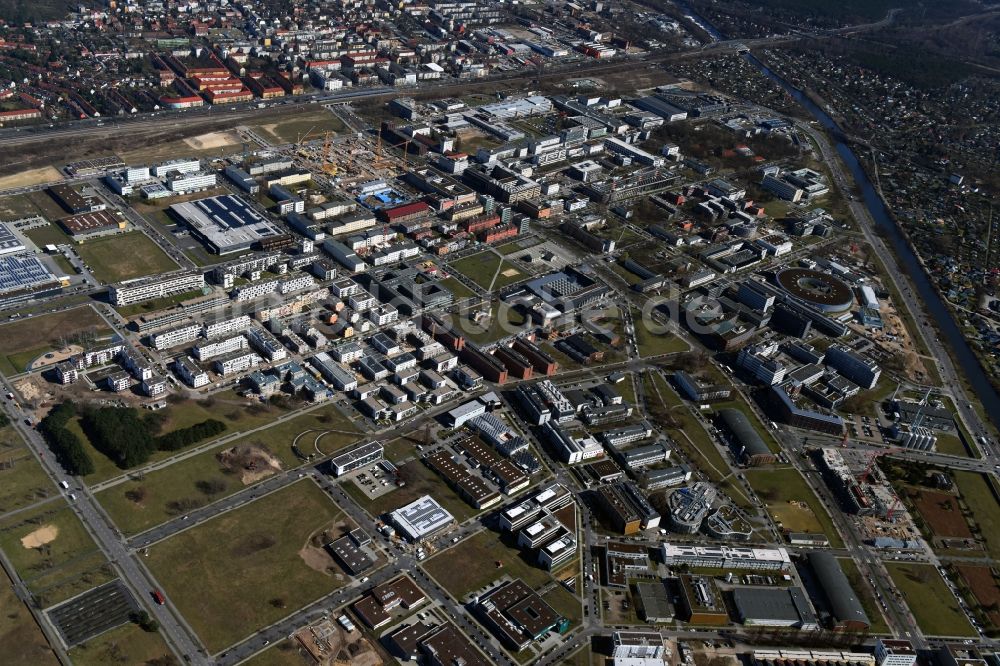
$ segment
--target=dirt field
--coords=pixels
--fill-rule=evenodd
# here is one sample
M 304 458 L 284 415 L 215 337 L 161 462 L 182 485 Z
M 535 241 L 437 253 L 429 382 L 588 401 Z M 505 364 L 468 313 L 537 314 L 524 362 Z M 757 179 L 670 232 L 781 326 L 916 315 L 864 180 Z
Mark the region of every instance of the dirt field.
M 224 467 L 239 474 L 240 480 L 243 485 L 250 485 L 268 476 L 282 471 L 281 463 L 271 453 L 265 446 L 253 444 L 245 444 L 226 449 L 217 455 L 220 464 Z
M 991 624 L 995 627 L 1000 627 L 1000 588 L 989 567 L 961 565 L 957 565 L 957 569 L 968 585 L 975 599 L 990 619 Z
M 37 529 L 21 538 L 21 543 L 24 548 L 29 549 L 39 548 L 54 541 L 58 537 L 59 533 L 58 527 L 54 525 L 46 525 Z
M 921 490 L 911 493 L 912 500 L 934 534 L 940 537 L 968 539 L 973 537 L 966 520 L 961 514 L 956 496 L 947 493 L 925 490 Z
M 61 173 L 53 167 L 49 166 L 25 171 L 0 178 L 0 190 L 12 189 L 61 180 L 63 177 Z
M 297 631 L 293 636 L 308 653 L 312 656 L 316 663 L 322 666 L 332 666 L 336 664 L 351 664 L 351 666 L 376 666 L 383 663 L 381 655 L 358 630 L 348 632 L 331 618 Z
M 183 141 L 192 148 L 196 150 L 209 150 L 226 146 L 239 144 L 240 140 L 238 136 L 235 132 L 223 132 L 212 132 L 184 139 Z

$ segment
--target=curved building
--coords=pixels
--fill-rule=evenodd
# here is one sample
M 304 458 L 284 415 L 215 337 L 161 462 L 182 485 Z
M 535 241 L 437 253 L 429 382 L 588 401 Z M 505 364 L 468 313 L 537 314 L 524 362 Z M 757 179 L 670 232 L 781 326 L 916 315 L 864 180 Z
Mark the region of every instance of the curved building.
M 808 561 L 827 599 L 833 629 L 864 631 L 870 627 L 870 622 L 857 595 L 837 560 L 831 553 L 824 551 L 809 552 Z
M 746 415 L 737 409 L 727 408 L 718 411 L 718 418 L 722 427 L 727 434 L 730 446 L 738 458 L 745 464 L 753 466 L 765 464 L 773 464 L 776 458 L 750 422 Z
M 796 299 L 826 313 L 842 312 L 850 308 L 854 301 L 853 293 L 850 287 L 842 280 L 830 274 L 815 270 L 799 267 L 793 267 L 781 270 L 776 274 L 775 279 L 779 287 Z

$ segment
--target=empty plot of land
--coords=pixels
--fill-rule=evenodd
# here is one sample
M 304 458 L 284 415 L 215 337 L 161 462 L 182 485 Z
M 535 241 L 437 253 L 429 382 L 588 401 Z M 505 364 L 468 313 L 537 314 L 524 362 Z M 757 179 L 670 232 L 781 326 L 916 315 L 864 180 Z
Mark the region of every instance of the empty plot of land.
M 969 539 L 973 536 L 968 524 L 960 509 L 958 497 L 952 494 L 937 491 L 925 490 L 912 491 L 910 496 L 917 509 L 935 535 L 940 537 Z
M 55 486 L 13 428 L 9 426 L 0 428 L 0 512 L 7 512 L 27 505 L 55 494 Z
M 4 574 L 0 574 L 0 607 L 3 611 L 0 615 L 0 653 L 6 663 L 17 664 L 29 664 L 33 666 L 54 666 L 59 663 L 47 642 L 38 624 L 26 605 L 16 596 L 10 579 Z
M 990 555 L 995 558 L 1000 557 L 1000 505 L 996 493 L 996 479 L 993 475 L 962 471 L 954 471 L 953 476 L 957 489 L 972 514 L 972 521 L 979 529 L 980 536 L 985 540 L 987 549 Z
M 49 618 L 61 635 L 67 646 L 74 646 L 111 629 L 129 622 L 129 616 L 138 609 L 137 603 L 123 583 L 119 580 L 115 580 L 92 590 L 48 611 Z
M 137 231 L 87 241 L 77 247 L 77 252 L 86 264 L 90 266 L 95 278 L 106 283 L 112 283 L 178 269 L 178 265 L 145 234 Z
M 902 564 L 892 563 L 885 566 L 922 631 L 926 634 L 934 636 L 968 636 L 975 635 L 973 628 L 955 598 L 934 566 L 922 564 Z
M 281 144 L 322 139 L 325 133 L 329 131 L 338 132 L 344 129 L 344 124 L 331 112 L 325 109 L 321 109 L 294 114 L 289 114 L 286 119 L 271 123 L 260 125 L 253 128 L 265 134 L 263 138 L 272 140 L 273 143 Z
M 773 520 L 786 532 L 800 532 L 824 534 L 828 537 L 832 546 L 839 547 L 842 542 L 831 520 L 818 499 L 797 470 L 790 468 L 769 470 L 748 470 L 745 474 L 749 483 L 764 503 Z
M 505 544 L 497 533 L 482 531 L 428 560 L 423 565 L 428 574 L 434 578 L 455 598 L 462 601 L 471 593 L 484 587 L 505 576 L 522 579 L 529 586 L 536 589 L 551 580 L 549 573 L 530 562 L 533 558 L 516 548 L 515 543 Z
M 0 352 L 0 372 L 7 375 L 22 372 L 32 360 L 50 351 L 59 349 L 78 340 L 92 340 L 110 335 L 111 330 L 100 316 L 88 305 L 66 311 L 47 314 L 19 320 L 12 323 L 0 325 L 0 338 L 2 345 Z
M 975 602 L 986 616 L 994 629 L 1000 628 L 1000 585 L 990 568 L 985 566 L 955 565 Z
M 172 654 L 159 632 L 147 632 L 135 624 L 130 623 L 106 632 L 77 646 L 68 652 L 74 666 L 105 666 L 112 663 L 133 664 L 174 663 Z
M 212 653 L 223 649 L 337 588 L 344 582 L 331 558 L 329 571 L 321 572 L 307 562 L 303 554 L 342 514 L 316 484 L 306 479 L 174 536 L 153 546 L 149 552 L 148 565 L 169 597 Z
M 240 144 L 241 140 L 238 134 L 233 131 L 223 131 L 219 132 L 212 132 L 191 137 L 184 139 L 185 143 L 195 150 L 210 150 L 218 148 Z
M 58 170 L 51 166 L 34 169 L 31 169 L 12 175 L 0 177 L 0 190 L 12 189 L 37 185 L 62 180 L 63 176 Z

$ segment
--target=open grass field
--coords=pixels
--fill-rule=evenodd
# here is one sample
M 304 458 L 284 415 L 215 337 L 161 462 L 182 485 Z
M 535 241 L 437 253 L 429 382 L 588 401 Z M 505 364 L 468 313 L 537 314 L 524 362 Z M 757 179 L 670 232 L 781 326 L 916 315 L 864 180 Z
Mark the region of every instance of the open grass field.
M 211 419 L 219 420 L 228 427 L 221 437 L 230 436 L 237 432 L 250 430 L 261 426 L 282 416 L 286 412 L 276 407 L 245 399 L 228 390 L 204 400 L 186 399 L 171 403 L 159 413 L 167 417 L 157 435 L 163 435 Z M 91 485 L 123 475 L 125 471 L 96 449 L 83 432 L 78 416 L 67 424 L 67 428 L 76 433 L 81 440 L 85 449 L 94 462 L 95 472 L 86 477 L 86 482 Z M 149 457 L 148 465 L 178 455 L 178 451 L 156 451 Z M 209 439 L 196 445 L 205 445 Z
M 20 577 L 37 597 L 42 606 L 48 606 L 71 596 L 73 590 L 84 591 L 111 578 L 104 566 L 105 560 L 83 525 L 64 500 L 57 500 L 27 512 L 17 514 L 0 523 L 0 547 L 9 559 Z
M 581 599 L 571 593 L 563 585 L 556 585 L 552 589 L 541 596 L 556 612 L 570 620 L 572 624 L 572 629 L 578 626 L 582 618 L 582 604 Z
M 406 481 L 405 485 L 372 499 L 354 483 L 344 483 L 344 490 L 372 515 L 376 517 L 405 505 L 425 495 L 432 495 L 458 522 L 462 522 L 476 515 L 478 511 L 459 497 L 438 475 L 417 458 L 399 467 L 399 475 Z
M 918 564 L 886 563 L 886 568 L 915 618 L 919 627 L 925 634 L 933 636 L 975 636 L 974 630 L 940 575 L 932 565 Z
M 0 513 L 5 513 L 36 502 L 56 494 L 56 487 L 52 482 L 16 432 L 11 426 L 0 428 Z
M 159 273 L 169 272 L 179 267 L 157 244 L 142 232 L 134 231 L 125 234 L 117 234 L 84 242 L 77 247 L 76 251 L 86 264 L 90 266 L 95 277 L 105 283 L 112 283 Z
M 506 575 L 515 578 L 520 578 L 531 588 L 536 589 L 552 579 L 548 572 L 530 563 L 528 557 L 515 547 L 513 540 L 509 545 L 502 542 L 500 535 L 489 531 L 481 531 L 423 563 L 424 570 L 434 578 L 455 598 L 461 601 L 472 592 L 484 587 Z M 497 568 L 496 561 L 502 562 L 504 566 Z
M 25 234 L 35 245 L 42 249 L 47 244 L 58 245 L 73 244 L 74 242 L 57 223 L 53 222 L 47 225 L 26 231 Z
M 831 546 L 837 548 L 842 547 L 842 541 L 829 516 L 816 496 L 799 473 L 794 467 L 767 470 L 753 469 L 745 471 L 746 479 L 764 503 L 773 520 L 786 532 L 823 533 L 829 538 Z
M 113 663 L 132 664 L 142 664 L 173 655 L 158 632 L 146 632 L 137 625 L 130 623 L 106 632 L 70 650 L 69 654 L 75 666 L 102 666 Z
M 68 216 L 67 212 L 44 191 L 40 190 L 11 196 L 0 198 L 0 219 L 15 219 L 37 215 L 41 215 L 54 224 L 55 220 Z
M 871 624 L 871 633 L 878 634 L 889 633 L 889 628 L 881 611 L 871 588 L 861 575 L 855 562 L 848 558 L 839 558 L 838 561 L 852 588 L 856 593 Z
M 460 301 L 467 298 L 475 296 L 474 292 L 464 284 L 454 277 L 450 277 L 439 281 L 439 284 L 450 291 L 453 295 L 455 301 Z
M 59 663 L 47 642 L 43 633 L 26 605 L 16 597 L 10 578 L 4 573 L 0 573 L 0 608 L 4 609 L 0 617 L 0 652 L 5 663 L 45 666 L 55 666 Z
M 924 489 L 910 491 L 910 498 L 934 534 L 941 537 L 968 539 L 973 537 L 968 524 L 961 512 L 958 499 L 954 494 Z
M 292 143 L 298 141 L 320 140 L 327 131 L 339 132 L 344 129 L 344 124 L 331 112 L 322 108 L 296 113 L 288 113 L 286 118 L 270 123 L 252 127 L 261 133 L 264 139 L 268 139 L 277 144 Z
M 994 493 L 996 478 L 991 475 L 962 471 L 954 471 L 953 476 L 957 489 L 972 513 L 972 521 L 979 527 L 979 536 L 985 540 L 987 550 L 992 558 L 1000 557 L 1000 506 Z
M 224 498 L 270 476 L 262 476 L 258 479 L 242 478 L 239 472 L 223 462 L 219 453 L 241 445 L 263 445 L 281 464 L 281 469 L 286 470 L 302 464 L 303 460 L 292 454 L 291 445 L 296 436 L 307 431 L 300 441 L 304 454 L 315 453 L 314 442 L 323 454 L 329 454 L 358 440 L 359 435 L 333 432 L 321 434 L 331 428 L 352 430 L 347 420 L 321 422 L 331 413 L 340 414 L 332 404 L 325 408 L 299 416 L 234 441 L 227 441 L 219 446 L 142 475 L 141 479 L 128 480 L 97 493 L 96 497 L 118 527 L 126 534 L 137 534 L 203 505 Z
M 484 251 L 458 260 L 450 264 L 451 268 L 461 273 L 484 289 L 488 289 L 492 281 L 494 290 L 500 289 L 508 285 L 531 277 L 514 264 L 490 251 Z
M 995 630 L 1000 628 L 1000 585 L 989 567 L 984 566 L 960 565 L 955 566 L 967 588 L 967 594 L 973 598 L 966 601 L 974 608 L 977 604 L 988 620 L 991 627 Z
M 212 654 L 339 587 L 343 583 L 328 571 L 324 558 L 334 567 L 333 561 L 320 550 L 311 547 L 312 539 L 331 525 L 342 513 L 312 480 L 303 480 L 154 545 L 150 550 L 147 564 L 162 585 L 164 593 L 180 611 Z
M 684 340 L 669 332 L 660 334 L 651 330 L 643 324 L 641 312 L 633 309 L 633 318 L 637 345 L 640 356 L 647 357 L 687 351 L 690 347 Z
M 105 338 L 111 334 L 111 330 L 97 312 L 87 305 L 61 312 L 46 314 L 18 320 L 0 325 L 0 373 L 9 375 L 24 371 L 27 365 L 36 358 L 48 352 L 62 347 L 63 343 L 71 343 L 77 338 L 88 337 L 96 339 Z
M 0 190 L 13 189 L 15 188 L 26 187 L 63 180 L 63 176 L 58 170 L 50 166 L 34 169 L 29 169 L 16 174 L 0 177 Z
M 244 662 L 245 666 L 311 666 L 315 663 L 297 640 L 290 638 L 286 638 L 281 641 L 270 646 L 265 650 L 256 654 L 248 660 Z

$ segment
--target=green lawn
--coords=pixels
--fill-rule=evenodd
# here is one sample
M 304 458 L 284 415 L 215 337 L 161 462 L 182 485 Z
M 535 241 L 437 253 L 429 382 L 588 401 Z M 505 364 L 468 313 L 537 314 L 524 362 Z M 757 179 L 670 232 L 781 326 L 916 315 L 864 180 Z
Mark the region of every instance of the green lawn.
M 300 551 L 343 514 L 311 480 L 303 480 L 154 545 L 146 562 L 167 596 L 180 611 L 211 653 L 221 650 L 337 588 L 344 583 L 326 569 L 317 570 L 307 564 Z
M 985 540 L 987 549 L 991 557 L 995 558 L 1000 557 L 1000 506 L 992 490 L 996 483 L 995 477 L 987 475 L 964 471 L 952 471 L 952 475 L 959 492 L 973 514 L 970 523 L 979 527 L 979 536 Z
M 56 488 L 38 462 L 24 444 L 17 432 L 11 426 L 0 428 L 0 514 L 28 505 L 56 494 Z
M 450 277 L 439 281 L 439 284 L 450 291 L 453 295 L 455 301 L 460 301 L 460 300 L 475 296 L 476 294 L 464 284 L 454 277 Z
M 25 234 L 35 245 L 41 248 L 49 244 L 56 245 L 73 244 L 72 240 L 62 229 L 57 223 L 51 222 L 50 224 L 26 231 Z
M 557 613 L 571 621 L 573 627 L 578 626 L 582 618 L 582 604 L 581 599 L 571 593 L 562 584 L 557 584 L 553 589 L 545 593 L 542 597 Z
M 934 636 L 974 636 L 975 632 L 954 596 L 947 587 L 940 575 L 932 565 L 920 564 L 887 563 L 886 567 L 895 585 L 902 595 L 922 632 Z
M 144 664 L 154 660 L 173 656 L 159 632 L 146 632 L 137 625 L 130 623 L 104 633 L 70 650 L 69 654 L 74 666 L 102 666 L 113 663 Z
M 857 595 L 862 606 L 871 624 L 871 634 L 889 634 L 889 628 L 881 612 L 877 601 L 870 586 L 861 575 L 855 562 L 849 558 L 839 558 L 838 561 L 846 576 L 852 588 Z
M 501 535 L 488 531 L 482 531 L 424 562 L 423 566 L 427 573 L 437 580 L 455 599 L 461 601 L 470 593 L 481 588 L 506 575 L 515 578 L 521 578 L 529 587 L 536 589 L 551 580 L 550 574 L 531 562 L 531 557 L 515 547 L 516 537 L 505 535 L 512 542 L 505 544 L 501 539 Z M 502 567 L 495 566 L 498 561 L 503 563 Z
M 351 429 L 346 419 L 321 423 L 332 412 L 339 414 L 334 406 L 330 405 L 325 408 L 299 416 L 261 431 L 211 449 L 143 475 L 141 479 L 129 480 L 97 493 L 96 497 L 118 527 L 126 534 L 137 534 L 201 506 L 236 493 L 247 486 L 237 473 L 221 463 L 218 457 L 220 452 L 242 444 L 263 444 L 282 463 L 282 469 L 294 468 L 304 462 L 292 453 L 291 444 L 295 437 L 304 431 L 312 430 L 299 440 L 304 453 L 314 453 L 313 442 L 325 430 L 333 428 Z M 329 454 L 358 440 L 358 434 L 330 433 L 319 437 L 320 452 Z
M 530 277 L 514 264 L 490 251 L 485 251 L 461 259 L 450 264 L 451 268 L 461 273 L 486 290 L 493 281 L 493 290 L 500 289 L 508 285 Z
M 145 234 L 137 231 L 84 241 L 76 249 L 77 253 L 91 269 L 96 279 L 106 283 L 113 283 L 154 274 L 162 273 L 177 269 L 178 265 Z
M 49 646 L 43 633 L 26 605 L 17 598 L 10 580 L 5 573 L 0 573 L 0 608 L 4 609 L 0 616 L 0 652 L 5 663 L 44 666 L 57 666 L 59 662 Z
M 640 356 L 646 357 L 687 351 L 690 347 L 684 340 L 672 333 L 655 333 L 644 324 L 641 313 L 633 308 L 633 320 L 637 345 Z
M 842 547 L 842 541 L 825 509 L 796 469 L 788 467 L 777 469 L 752 469 L 744 472 L 748 481 L 765 505 L 773 520 L 786 532 L 823 533 L 829 538 L 831 546 L 835 548 Z

